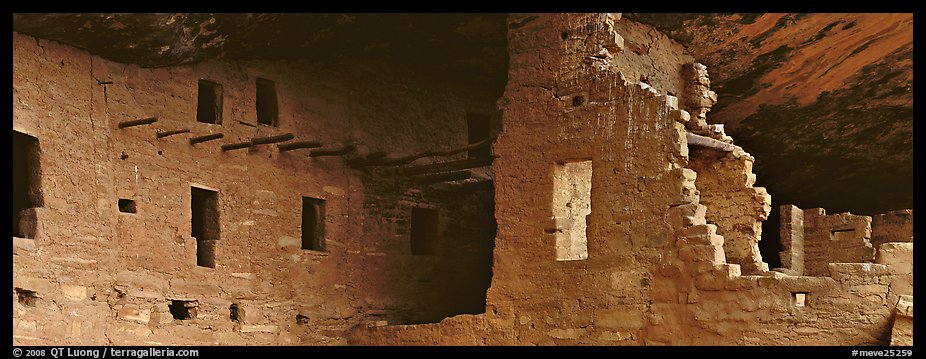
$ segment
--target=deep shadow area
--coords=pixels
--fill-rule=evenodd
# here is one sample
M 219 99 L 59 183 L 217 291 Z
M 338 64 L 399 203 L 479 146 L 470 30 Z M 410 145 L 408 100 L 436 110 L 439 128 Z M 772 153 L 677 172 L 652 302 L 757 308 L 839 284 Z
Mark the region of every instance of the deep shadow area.
M 13 179 L 13 237 L 22 237 L 26 235 L 21 227 L 22 211 L 30 208 L 39 206 L 40 199 L 38 195 L 38 140 L 34 137 L 15 131 L 13 131 L 13 161 L 12 165 Z
M 296 60 L 337 63 L 344 57 L 391 64 L 442 86 L 467 88 L 484 92 L 496 100 L 507 80 L 508 59 L 506 13 L 433 13 L 395 14 L 329 13 L 226 13 L 218 14 L 198 13 L 122 14 L 17 14 L 13 15 L 14 31 L 33 36 L 62 42 L 118 62 L 139 64 L 144 67 L 160 67 L 191 64 L 219 57 L 230 60 Z
M 773 204 L 768 219 L 762 223 L 762 235 L 759 244 L 760 253 L 764 262 L 768 264 L 770 269 L 779 268 L 781 267 L 780 251 L 782 250 L 782 245 L 780 239 L 780 207 Z
M 211 268 L 215 268 L 215 243 L 219 238 L 219 233 L 220 229 L 217 196 L 217 192 L 199 188 L 191 187 L 191 235 L 196 239 L 197 245 L 197 265 Z
M 429 260 L 430 273 L 424 277 L 427 281 L 417 283 L 418 293 L 411 293 L 414 298 L 409 298 L 416 308 L 406 311 L 402 319 L 402 323 L 409 324 L 436 323 L 448 317 L 462 314 L 480 314 L 486 312 L 486 293 L 491 284 L 496 230 L 496 223 L 494 215 L 494 188 L 466 188 L 434 194 L 442 198 L 442 203 L 455 203 L 453 207 L 447 207 L 439 213 L 441 223 L 437 232 L 432 255 L 418 256 Z M 426 226 L 425 231 L 432 227 Z

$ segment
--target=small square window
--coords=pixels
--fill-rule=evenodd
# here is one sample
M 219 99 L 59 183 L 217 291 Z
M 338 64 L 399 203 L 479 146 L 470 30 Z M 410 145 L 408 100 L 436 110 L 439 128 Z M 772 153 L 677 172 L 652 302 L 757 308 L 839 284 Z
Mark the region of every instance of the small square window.
M 805 307 L 806 305 L 806 301 L 807 293 L 793 293 L 793 306 L 798 307 Z
M 15 292 L 17 293 L 18 302 L 24 306 L 35 307 L 38 299 L 38 295 L 35 291 L 19 288 L 15 288 Z
M 831 230 L 830 240 L 834 241 L 838 241 L 851 240 L 856 237 L 857 237 L 856 233 L 854 229 L 840 229 L 836 230 Z
M 137 212 L 136 203 L 134 200 L 128 199 L 119 199 L 118 203 L 119 211 L 122 213 L 135 213 Z
M 182 300 L 171 300 L 171 304 L 167 307 L 175 320 L 184 320 L 195 319 L 197 314 L 198 301 L 194 301 Z

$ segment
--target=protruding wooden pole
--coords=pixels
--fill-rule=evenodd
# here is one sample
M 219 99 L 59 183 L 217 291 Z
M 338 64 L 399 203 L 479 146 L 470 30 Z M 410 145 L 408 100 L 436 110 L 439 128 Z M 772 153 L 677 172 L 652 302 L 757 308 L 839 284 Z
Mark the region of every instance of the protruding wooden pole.
M 121 129 L 134 126 L 150 124 L 157 121 L 157 117 L 146 118 L 142 119 L 126 121 L 121 122 L 118 124 L 118 128 Z
M 220 147 L 224 151 L 228 151 L 237 149 L 248 148 L 252 146 L 251 142 L 239 142 L 241 143 L 225 144 Z
M 323 149 L 312 150 L 310 153 L 310 157 L 331 156 L 342 156 L 352 152 L 356 150 L 356 147 L 353 145 L 347 145 L 339 149 L 331 149 L 327 150 Z
M 218 134 L 213 134 L 195 137 L 189 139 L 190 145 L 195 144 L 203 142 L 210 141 L 224 137 L 224 134 L 220 133 L 216 133 Z
M 177 130 L 163 131 L 158 131 L 156 135 L 158 137 L 156 138 L 161 138 L 170 136 L 183 133 L 187 133 L 191 131 L 188 129 L 179 129 Z
M 300 141 L 298 142 L 294 142 L 282 144 L 277 145 L 280 152 L 284 152 L 297 149 L 308 148 L 317 148 L 322 146 L 321 142 L 315 141 Z
M 492 164 L 494 157 L 485 157 L 481 158 L 474 158 L 416 166 L 401 168 L 400 173 L 406 176 L 411 176 L 431 173 L 446 172 L 464 169 L 468 169 L 488 166 Z
M 471 170 L 463 170 L 461 171 L 457 171 L 424 175 L 416 176 L 411 179 L 419 183 L 426 184 L 442 182 L 447 182 L 461 180 L 469 178 L 473 175 Z
M 479 181 L 475 182 L 466 182 L 458 184 L 448 184 L 448 188 L 447 186 L 446 189 L 451 190 L 474 191 L 489 190 L 494 190 L 494 181 L 490 179 L 488 180 Z
M 250 142 L 253 145 L 266 144 L 270 144 L 274 143 L 287 141 L 292 140 L 295 136 L 291 133 L 281 135 L 257 138 L 252 138 Z
M 441 156 L 450 156 L 459 153 L 490 145 L 494 139 L 486 139 L 481 141 L 457 148 L 444 151 L 427 151 L 408 156 L 391 159 L 389 158 L 381 158 L 374 161 L 368 161 L 362 165 L 369 166 L 399 166 L 407 164 L 424 157 Z

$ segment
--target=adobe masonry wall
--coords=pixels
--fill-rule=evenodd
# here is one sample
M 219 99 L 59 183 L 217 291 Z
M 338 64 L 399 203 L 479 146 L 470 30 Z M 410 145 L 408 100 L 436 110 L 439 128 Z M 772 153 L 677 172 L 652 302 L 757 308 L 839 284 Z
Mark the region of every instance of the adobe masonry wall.
M 828 276 L 827 264 L 832 263 L 846 263 L 873 262 L 882 244 L 891 243 L 908 243 L 913 241 L 912 209 L 899 210 L 873 216 L 855 215 L 848 213 L 827 215 L 824 209 L 818 208 L 804 210 L 792 205 L 781 205 L 782 221 L 781 235 L 783 247 L 782 255 L 784 267 L 797 274 L 805 272 L 804 265 L 809 268 L 805 271 L 811 275 Z
M 872 230 L 871 223 L 871 217 L 846 213 L 827 215 L 824 209 L 820 208 L 803 210 L 804 225 L 804 261 L 805 275 L 824 276 L 828 273 L 827 264 L 832 263 L 850 263 L 873 262 L 875 255 L 875 249 L 870 242 Z
M 875 248 L 879 247 L 882 243 L 891 242 L 913 242 L 913 211 L 909 209 L 890 212 L 889 213 L 872 216 L 872 225 L 871 243 Z
M 793 275 L 803 275 L 804 271 L 804 222 L 803 211 L 799 208 L 793 205 L 782 205 L 780 208 L 780 240 L 782 247 L 780 254 L 782 268 L 785 269 L 785 273 Z
M 910 263 L 903 259 L 828 265 L 829 277 L 792 276 L 767 270 L 759 275 L 742 275 L 741 266 L 726 262 L 726 239 L 718 225 L 708 223 L 710 210 L 700 201 L 699 186 L 709 187 L 689 165 L 689 151 L 683 122 L 695 116 L 674 109 L 678 101 L 624 76 L 620 54 L 610 64 L 595 55 L 613 43 L 616 17 L 594 14 L 509 15 L 510 76 L 501 104 L 505 125 L 494 147 L 499 157 L 495 162 L 497 236 L 492 284 L 488 293 L 486 314 L 451 317 L 437 324 L 359 328 L 350 333 L 351 344 L 528 345 L 845 345 L 888 344 L 891 336 L 892 313 L 901 295 L 911 293 Z M 592 159 L 591 213 L 588 220 L 588 260 L 555 261 L 555 237 L 544 233 L 550 226 L 554 164 L 565 159 Z M 717 175 L 750 178 L 749 166 L 734 166 Z M 896 249 L 897 259 L 912 251 L 912 244 Z M 729 154 L 739 161 L 750 156 L 741 150 Z M 796 293 L 806 295 L 805 306 L 796 306 Z M 573 102 L 574 94 L 587 94 L 588 102 Z M 677 70 L 689 59 L 675 58 Z
M 752 171 L 752 166 L 755 160 L 752 156 L 736 156 L 734 153 L 707 148 L 694 148 L 689 151 L 690 157 L 689 167 L 698 174 L 696 185 L 700 193 L 700 204 L 707 206 L 706 218 L 708 223 L 717 224 L 717 234 L 723 235 L 725 239 L 723 247 L 728 263 L 739 264 L 744 273 L 755 274 L 769 270 L 768 265 L 763 262 L 758 246 L 761 237 L 762 221 L 767 220 L 771 206 L 771 197 L 763 187 L 754 187 L 756 178 Z
M 496 217 L 498 225 L 492 283 L 487 299 L 488 307 L 485 315 L 451 317 L 438 324 L 359 328 L 349 336 L 353 344 L 521 345 L 534 344 L 642 344 L 642 328 L 651 285 L 650 265 L 661 262 L 661 254 L 641 248 L 672 246 L 672 229 L 664 218 L 670 202 L 693 197 L 692 193 L 683 194 L 680 182 L 684 175 L 680 169 L 669 164 L 683 157 L 684 126 L 667 117 L 672 99 L 654 94 L 650 88 L 625 85 L 624 76 L 613 69 L 615 63 L 650 75 L 649 82 L 675 86 L 678 94 L 684 86 L 664 68 L 649 74 L 653 63 L 641 54 L 627 55 L 622 38 L 612 31 L 618 18 L 599 14 L 571 15 L 537 15 L 510 15 L 509 24 L 510 73 L 505 95 L 499 101 L 504 113 L 502 131 L 493 148 L 498 157 L 493 165 L 496 182 Z M 559 162 L 590 159 L 592 163 L 591 212 L 587 219 L 588 260 L 556 261 L 556 236 L 545 229 L 557 227 L 553 219 L 554 167 Z M 661 48 L 684 54 L 681 47 L 652 31 L 663 42 Z M 678 67 L 693 60 L 686 55 L 668 58 Z M 660 116 L 662 121 L 646 121 L 652 116 Z M 633 151 L 641 145 L 652 150 Z M 663 52 L 648 54 L 657 59 Z M 626 156 L 632 152 L 641 156 Z
M 509 344 L 838 345 L 887 344 L 894 336 L 899 343 L 912 337 L 901 295 L 912 295 L 912 243 L 885 243 L 872 263 L 827 264 L 827 276 L 743 275 L 740 266 L 727 263 L 723 223 L 708 224 L 710 209 L 700 201 L 699 186 L 707 188 L 709 175 L 698 178 L 685 136 L 684 112 L 674 110 L 678 103 L 687 103 L 686 84 L 671 74 L 693 60 L 680 47 L 656 32 L 627 30 L 626 41 L 614 29 L 644 29 L 611 15 L 513 15 L 509 18 L 511 57 L 509 84 L 500 103 L 506 124 L 494 146 L 498 229 L 492 280 L 484 315 L 456 315 L 436 324 L 365 327 L 367 321 L 422 322 L 480 306 L 470 301 L 428 311 L 421 309 L 456 295 L 449 288 L 485 285 L 486 270 L 465 276 L 479 262 L 450 258 L 489 256 L 493 227 L 485 215 L 493 200 L 491 192 L 469 191 L 460 212 L 441 209 L 442 247 L 434 257 L 413 257 L 408 252 L 408 216 L 412 205 L 448 207 L 449 193 L 417 187 L 388 169 L 349 170 L 339 159 L 281 155 L 272 146 L 222 153 L 217 146 L 262 134 L 292 132 L 299 138 L 328 141 L 359 140 L 364 152 L 392 148 L 400 155 L 465 142 L 465 111 L 491 111 L 491 102 L 407 83 L 374 68 L 324 69 L 320 66 L 279 63 L 207 63 L 191 67 L 144 69 L 112 63 L 67 47 L 14 34 L 14 129 L 40 138 L 44 206 L 36 209 L 36 240 L 14 239 L 13 287 L 37 292 L 35 306 L 13 294 L 14 344 Z M 591 158 L 593 166 L 587 261 L 555 261 L 555 237 L 544 233 L 550 226 L 554 162 Z M 218 189 L 223 232 L 215 269 L 196 268 L 188 217 L 190 182 Z M 225 85 L 225 140 L 191 146 L 180 136 L 154 140 L 153 130 L 189 126 L 195 133 L 218 132 L 217 126 L 194 123 L 196 79 L 207 76 Z M 300 196 L 327 198 L 328 254 L 298 250 Z M 277 80 L 281 115 L 300 120 L 282 120 L 279 131 L 233 123 L 253 117 L 252 88 L 255 76 Z M 197 321 L 173 321 L 167 310 L 168 299 L 197 299 L 201 305 Z M 118 121 L 153 116 L 161 118 L 155 125 L 116 130 Z M 138 214 L 119 214 L 115 201 L 123 195 L 137 200 Z M 662 51 L 636 54 L 627 43 L 646 43 L 647 36 Z M 241 324 L 227 318 L 230 303 L 241 305 Z M 806 307 L 794 307 L 793 293 L 807 293 Z M 737 167 L 730 176 L 749 179 L 747 167 Z M 639 85 L 635 71 L 646 74 L 647 85 Z M 734 151 L 731 157 L 741 162 L 749 154 Z M 653 90 L 683 94 L 677 99 Z M 95 80 L 114 81 L 104 89 Z M 391 96 L 398 87 L 407 96 Z
M 372 65 L 213 61 L 192 66 L 150 69 L 107 61 L 77 49 L 13 33 L 13 129 L 39 138 L 43 206 L 35 209 L 36 239 L 14 239 L 13 287 L 36 292 L 36 302 L 20 303 L 16 289 L 13 294 L 13 344 L 313 344 L 345 344 L 344 331 L 362 321 L 385 320 L 398 323 L 438 319 L 452 313 L 471 312 L 483 302 L 494 230 L 492 192 L 480 190 L 454 196 L 399 177 L 394 169 L 351 169 L 338 157 L 309 158 L 305 149 L 282 154 L 272 144 L 223 153 L 218 146 L 262 136 L 293 133 L 297 140 L 319 140 L 332 149 L 352 139 L 364 153 L 382 150 L 396 156 L 466 144 L 466 111 L 488 114 L 498 123 L 494 99 L 421 84 L 399 70 Z M 217 190 L 222 235 L 216 246 L 216 269 L 196 267 L 195 241 L 190 235 L 190 185 Z M 407 218 L 413 206 L 439 207 L 443 232 L 436 256 L 410 255 Z M 301 196 L 326 199 L 327 252 L 300 250 Z M 196 123 L 197 81 L 203 77 L 224 85 L 223 125 Z M 255 126 L 255 77 L 275 80 L 279 101 L 280 127 Z M 169 300 L 195 300 L 199 302 L 197 320 L 175 321 L 168 310 Z M 157 116 L 155 124 L 118 129 L 117 122 Z M 188 137 L 223 132 L 223 139 L 190 146 Z M 136 200 L 137 214 L 119 213 L 118 198 Z M 189 128 L 191 133 L 156 139 L 155 131 Z M 231 303 L 239 305 L 240 323 L 228 318 Z M 462 298 L 456 302 L 444 301 L 446 297 Z

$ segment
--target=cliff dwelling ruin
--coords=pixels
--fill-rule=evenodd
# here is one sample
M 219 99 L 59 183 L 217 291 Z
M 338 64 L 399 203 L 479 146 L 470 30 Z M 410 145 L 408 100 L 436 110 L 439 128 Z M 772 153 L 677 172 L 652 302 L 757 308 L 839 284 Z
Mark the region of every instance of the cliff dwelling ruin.
M 912 14 L 13 14 L 13 345 L 819 345 L 913 345 Z

